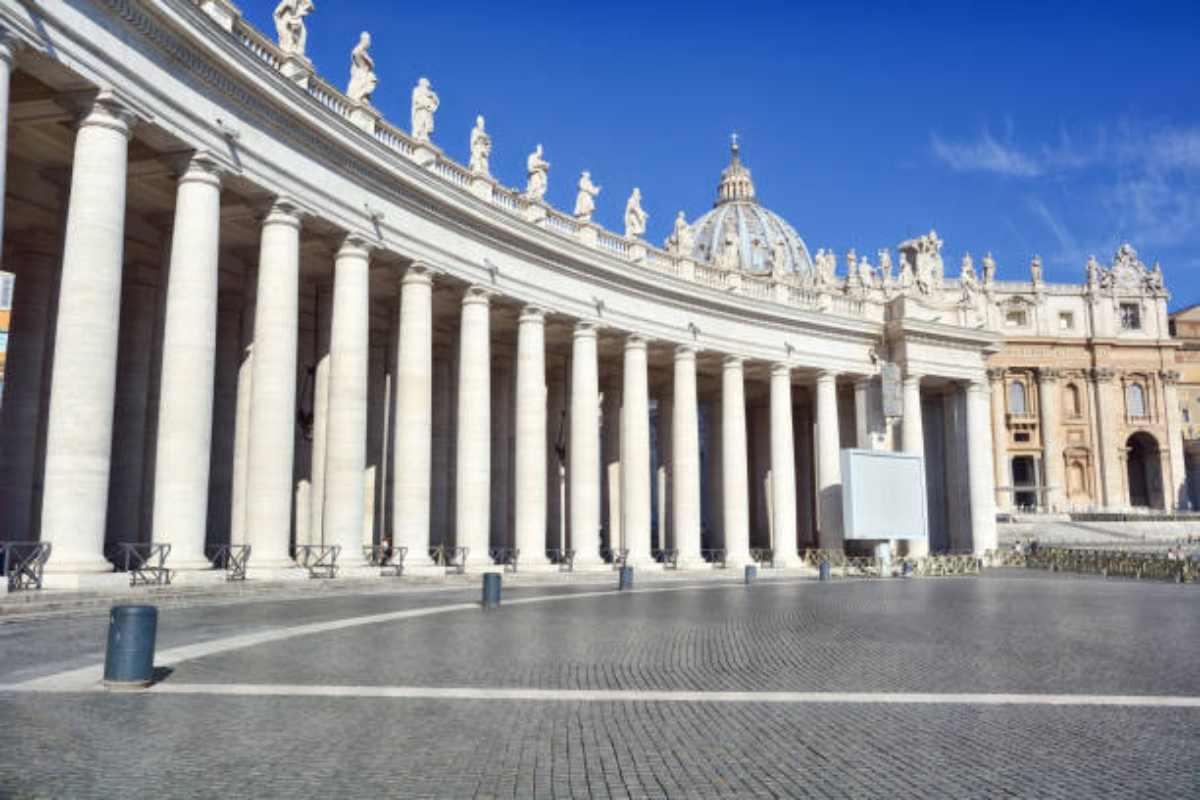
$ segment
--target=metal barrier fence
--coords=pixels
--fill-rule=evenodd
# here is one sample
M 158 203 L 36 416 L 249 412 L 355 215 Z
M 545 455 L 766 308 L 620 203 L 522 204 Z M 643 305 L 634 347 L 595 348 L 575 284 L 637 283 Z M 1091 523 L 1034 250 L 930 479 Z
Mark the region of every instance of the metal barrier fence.
M 226 580 L 231 582 L 238 581 L 246 581 L 246 571 L 251 551 L 251 545 L 220 545 L 209 548 L 210 557 L 217 569 L 223 569 L 226 573 Z
M 987 557 L 991 566 L 1005 566 L 1107 576 L 1128 577 L 1138 579 L 1163 580 L 1181 583 L 1194 582 L 1200 579 L 1200 563 L 1194 559 L 1182 557 L 1172 558 L 1165 554 L 1107 550 L 1037 547 L 1025 552 L 1018 550 L 1002 550 L 990 552 Z
M 889 575 L 911 574 L 928 577 L 940 577 L 979 574 L 983 565 L 982 560 L 973 554 L 961 553 L 939 553 L 921 557 L 894 557 L 888 562 Z M 884 562 L 872 556 L 850 556 L 839 550 L 809 549 L 804 552 L 804 564 L 815 569 L 824 561 L 828 563 L 832 574 L 844 577 L 883 577 Z
M 116 542 L 106 548 L 108 558 L 119 570 L 130 574 L 130 586 L 145 585 L 165 585 L 171 583 L 171 571 L 166 565 L 173 545 L 167 543 Z
M 9 591 L 18 591 L 42 588 L 43 574 L 44 567 L 51 554 L 51 542 L 24 542 L 12 541 L 0 543 L 0 572 L 7 584 Z

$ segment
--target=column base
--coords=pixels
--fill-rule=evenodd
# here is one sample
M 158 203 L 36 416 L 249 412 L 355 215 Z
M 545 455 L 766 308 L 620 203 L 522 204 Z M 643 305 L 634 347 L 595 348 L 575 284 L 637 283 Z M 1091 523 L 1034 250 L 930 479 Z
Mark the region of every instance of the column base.
M 43 578 L 43 586 L 48 589 L 59 589 L 77 591 L 88 591 L 113 592 L 130 588 L 130 574 L 123 572 L 110 571 L 106 573 L 90 572 L 55 572 L 45 571 Z
M 305 580 L 309 578 L 309 573 L 298 565 L 291 561 L 277 562 L 272 562 L 265 564 L 253 565 L 253 556 L 246 570 L 247 579 L 258 580 Z
M 686 558 L 682 557 L 677 561 L 676 569 L 680 571 L 713 571 L 714 565 L 699 556 Z
M 212 585 L 223 584 L 227 582 L 226 571 L 211 568 L 204 570 L 178 570 L 172 569 L 171 579 L 173 584 L 196 585 Z
M 410 576 L 417 577 L 445 577 L 447 573 L 447 568 L 443 565 L 436 564 L 429 558 L 412 563 L 407 560 L 404 563 L 402 576 L 406 577 Z
M 51 556 L 43 571 L 46 576 L 54 574 L 95 574 L 112 573 L 114 569 L 113 564 L 101 556 L 97 556 L 93 558 L 59 558 L 52 549 Z
M 637 571 L 657 573 L 665 571 L 665 566 L 661 563 L 648 557 L 643 559 L 627 559 L 626 566 L 632 567 Z
M 195 556 L 188 558 L 180 558 L 168 557 L 166 565 L 173 572 L 177 571 L 182 572 L 195 572 L 213 570 L 213 565 L 210 560 L 202 556 Z
M 582 560 L 577 557 L 573 563 L 572 568 L 572 572 L 597 572 L 610 571 L 613 569 L 612 565 L 597 557 L 594 559 Z
M 560 572 L 559 565 L 544 559 L 528 563 L 521 561 L 518 562 L 517 576 L 523 573 L 533 573 L 542 574 Z

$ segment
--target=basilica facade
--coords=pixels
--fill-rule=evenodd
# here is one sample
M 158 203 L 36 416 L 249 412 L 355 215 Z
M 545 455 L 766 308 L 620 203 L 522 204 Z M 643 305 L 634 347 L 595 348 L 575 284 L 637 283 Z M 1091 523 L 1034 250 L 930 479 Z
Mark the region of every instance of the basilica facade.
M 0 0 L 0 101 L 3 105 L 3 267 L 16 276 L 0 435 L 0 539 L 51 542 L 48 580 L 73 587 L 108 580 L 113 544 L 165 542 L 182 579 L 208 574 L 213 545 L 250 545 L 250 576 L 292 574 L 298 548 L 339 546 L 344 570 L 366 570 L 371 545 L 407 548 L 406 571 L 436 571 L 449 547 L 474 571 L 519 550 L 521 570 L 553 569 L 570 550 L 576 570 L 601 569 L 616 556 L 650 569 L 670 550 L 682 570 L 740 564 L 769 549 L 776 569 L 794 566 L 803 550 L 869 546 L 844 538 L 840 452 L 849 447 L 924 455 L 930 538 L 907 549 L 984 552 L 996 545 L 996 510 L 1179 506 L 1184 475 L 1163 274 L 1126 246 L 1072 287 L 1043 282 L 1036 259 L 1028 282 L 1000 282 L 991 255 L 947 269 L 936 232 L 868 253 L 811 250 L 793 227 L 764 206 L 735 139 L 710 210 L 690 222 L 682 211 L 662 248 L 646 240 L 640 189 L 628 186 L 623 232 L 608 231 L 590 218 L 597 187 L 585 172 L 573 214 L 544 201 L 551 168 L 540 144 L 528 157 L 525 188 L 511 190 L 489 172 L 493 144 L 482 115 L 471 132 L 466 166 L 442 151 L 434 82 L 416 80 L 408 125 L 386 121 L 370 101 L 379 83 L 366 35 L 350 53 L 346 92 L 317 75 L 304 51 L 321 26 L 306 0 L 279 2 L 274 39 L 252 28 L 227 0 Z

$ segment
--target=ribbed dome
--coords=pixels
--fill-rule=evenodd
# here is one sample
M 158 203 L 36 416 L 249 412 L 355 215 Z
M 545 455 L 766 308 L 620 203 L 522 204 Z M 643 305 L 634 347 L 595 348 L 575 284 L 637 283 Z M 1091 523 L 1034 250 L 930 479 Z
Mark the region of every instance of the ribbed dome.
M 805 244 L 792 226 L 758 202 L 750 172 L 740 161 L 740 149 L 735 135 L 731 148 L 731 163 L 722 171 L 715 207 L 693 223 L 694 258 L 699 262 L 760 274 L 769 274 L 774 270 L 810 276 L 813 270 L 813 262 Z M 782 268 L 773 264 L 773 255 L 781 241 L 784 260 Z

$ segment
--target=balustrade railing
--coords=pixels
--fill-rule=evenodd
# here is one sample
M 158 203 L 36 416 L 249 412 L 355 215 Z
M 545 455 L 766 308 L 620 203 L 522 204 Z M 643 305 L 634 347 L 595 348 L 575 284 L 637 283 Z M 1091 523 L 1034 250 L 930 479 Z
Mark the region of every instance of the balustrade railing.
M 729 273 L 700 263 L 683 275 L 676 259 L 665 251 L 644 246 L 636 249 L 638 253 L 645 252 L 645 266 L 722 292 L 735 291 L 755 299 L 808 309 L 820 308 L 820 298 L 815 291 L 789 286 L 786 292 L 776 292 L 768 279 L 741 273 Z M 233 30 L 235 39 L 257 59 L 274 71 L 285 73 L 285 67 L 295 64 L 272 41 L 243 20 L 238 20 Z M 306 71 L 305 90 L 318 104 L 341 117 L 349 119 L 354 105 L 346 95 L 311 71 Z M 405 157 L 412 157 L 416 151 L 415 143 L 405 133 L 379 118 L 369 133 L 384 146 Z M 438 157 L 431 170 L 447 182 L 461 188 L 470 188 L 474 176 L 466 168 L 445 157 Z M 624 260 L 633 258 L 629 241 L 614 233 L 600 229 L 593 246 Z M 492 204 L 522 218 L 529 204 L 517 192 L 495 186 L 490 196 Z M 551 208 L 541 222 L 543 228 L 564 236 L 577 237 L 580 227 L 577 220 Z M 863 301 L 835 296 L 828 309 L 837 314 L 862 317 L 865 312 Z

